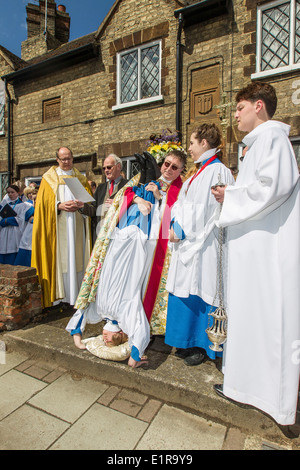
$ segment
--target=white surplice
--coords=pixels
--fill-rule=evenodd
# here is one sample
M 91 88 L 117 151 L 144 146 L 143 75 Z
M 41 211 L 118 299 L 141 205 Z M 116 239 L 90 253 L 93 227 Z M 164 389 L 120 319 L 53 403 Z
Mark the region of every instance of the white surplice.
M 15 218 L 19 226 L 8 225 L 4 227 L 0 227 L 0 253 L 3 254 L 16 253 L 19 249 L 21 239 L 27 224 L 25 220 L 25 215 L 27 211 L 31 208 L 31 203 L 23 202 L 16 204 L 15 205 L 16 201 L 12 201 L 8 196 L 0 203 L 0 207 L 3 208 L 8 203 L 17 214 Z
M 83 333 L 86 323 L 95 324 L 106 318 L 116 320 L 121 329 L 127 334 L 130 348 L 135 347 L 139 352 L 139 357 L 143 356 L 144 352 L 150 341 L 150 325 L 143 306 L 143 294 L 146 287 L 152 260 L 159 232 L 161 219 L 166 203 L 166 193 L 161 191 L 162 203 L 155 202 L 152 207 L 151 220 L 151 229 L 149 234 L 145 234 L 138 225 L 130 225 L 120 229 L 116 227 L 112 235 L 101 273 L 95 302 L 91 302 L 85 310 L 78 309 L 69 322 L 66 328 L 69 332 L 77 328 L 80 320 L 80 328 Z
M 215 224 L 215 211 L 219 205 L 211 193 L 211 186 L 216 184 L 220 180 L 226 184 L 233 184 L 234 180 L 229 169 L 219 162 L 209 164 L 190 184 L 192 177 L 185 181 L 181 189 L 178 199 L 172 209 L 172 217 L 180 226 L 184 232 L 185 239 L 177 243 L 170 243 L 172 254 L 166 287 L 168 291 L 178 297 L 186 298 L 190 295 L 196 295 L 202 298 L 207 304 L 218 306 L 219 299 L 216 295 L 217 259 L 219 248 L 218 241 L 219 231 Z M 214 152 L 208 151 L 207 158 L 213 156 Z
M 297 404 L 300 364 L 299 352 L 300 342 L 300 251 L 299 247 L 300 227 L 299 176 L 295 157 L 288 136 L 290 126 L 274 121 L 267 121 L 257 127 L 242 140 L 249 147 L 234 186 L 226 188 L 224 201 L 218 225 L 228 228 L 228 334 L 227 338 L 223 388 L 225 395 L 237 401 L 255 406 L 273 417 L 279 424 L 286 425 L 294 424 Z
M 76 223 L 85 216 L 76 212 L 62 212 L 60 217 L 64 217 L 57 225 L 57 285 L 59 285 L 59 278 L 63 278 L 63 288 L 61 296 L 63 298 L 55 302 L 54 305 L 62 301 L 74 305 L 76 301 L 84 274 L 84 270 L 86 265 L 85 240 L 85 232 L 83 223 L 79 224 L 83 227 L 76 227 Z M 67 185 L 59 185 L 57 196 L 57 203 L 72 200 L 76 199 Z M 56 171 L 58 175 L 73 176 L 73 170 L 68 171 L 64 171 L 58 167 Z M 80 236 L 82 240 L 79 244 L 76 240 L 78 234 L 78 228 L 80 231 Z

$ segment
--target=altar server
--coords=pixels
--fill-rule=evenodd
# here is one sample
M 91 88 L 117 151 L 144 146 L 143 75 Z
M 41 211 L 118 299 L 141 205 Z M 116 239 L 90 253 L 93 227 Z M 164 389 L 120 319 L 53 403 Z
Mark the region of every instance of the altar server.
M 219 232 L 215 225 L 214 213 L 218 205 L 211 193 L 210 188 L 221 180 L 225 184 L 233 184 L 234 180 L 230 171 L 220 160 L 220 154 L 217 149 L 221 143 L 221 132 L 214 124 L 203 124 L 191 134 L 189 151 L 194 162 L 201 165 L 197 172 L 185 181 L 181 190 L 179 197 L 172 210 L 172 226 L 170 234 L 170 239 L 172 247 L 172 254 L 166 287 L 169 293 L 166 333 L 165 338 L 166 344 L 177 348 L 176 355 L 184 359 L 185 365 L 194 366 L 201 364 L 205 357 L 205 352 L 212 360 L 217 357 L 216 353 L 209 348 L 211 344 L 207 336 L 206 330 L 210 321 L 209 313 L 213 312 L 219 304 L 219 297 L 217 293 L 217 266 L 219 250 Z
M 217 225 L 228 228 L 228 261 L 229 267 L 228 290 L 228 333 L 226 353 L 224 384 L 214 386 L 217 393 L 236 401 L 254 406 L 268 414 L 281 425 L 291 425 L 295 423 L 298 393 L 300 364 L 299 357 L 300 323 L 300 244 L 300 220 L 299 175 L 296 160 L 289 138 L 289 126 L 271 119 L 276 111 L 277 101 L 275 89 L 267 83 L 253 82 L 237 94 L 236 118 L 239 130 L 248 133 L 243 141 L 248 148 L 235 185 L 217 189 L 213 191 L 217 200 L 224 203 Z

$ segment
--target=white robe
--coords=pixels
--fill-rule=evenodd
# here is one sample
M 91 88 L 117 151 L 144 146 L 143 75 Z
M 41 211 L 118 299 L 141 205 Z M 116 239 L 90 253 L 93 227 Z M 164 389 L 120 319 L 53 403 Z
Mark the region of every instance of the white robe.
M 226 184 L 233 184 L 234 179 L 229 169 L 217 161 L 209 165 L 199 174 L 189 186 L 192 177 L 185 181 L 181 189 L 179 197 L 172 209 L 172 218 L 178 223 L 185 233 L 185 239 L 177 243 L 170 243 L 172 254 L 166 287 L 168 291 L 176 296 L 186 298 L 190 295 L 196 295 L 202 298 L 207 304 L 218 306 L 219 300 L 217 294 L 217 271 L 218 241 L 219 231 L 215 225 L 215 211 L 219 206 L 211 192 L 211 186 L 217 183 L 220 177 L 221 181 Z
M 9 225 L 5 227 L 0 227 L 0 253 L 3 254 L 16 253 L 19 249 L 21 239 L 27 224 L 25 220 L 25 215 L 28 209 L 33 206 L 29 203 L 23 202 L 11 206 L 16 213 L 17 214 L 15 218 L 19 226 L 13 226 Z M 13 202 L 10 198 L 5 198 L 0 204 L 2 208 L 8 203 Z
M 82 316 L 80 329 L 82 333 L 87 323 L 96 324 L 107 317 L 117 321 L 120 327 L 127 335 L 130 348 L 134 345 L 138 350 L 141 358 L 150 341 L 150 326 L 143 305 L 143 294 L 146 288 L 154 252 L 159 232 L 161 219 L 166 203 L 166 194 L 161 191 L 162 199 L 161 206 L 156 202 L 152 208 L 150 238 L 137 225 L 130 225 L 121 229 L 116 227 L 112 235 L 101 273 L 95 302 L 90 303 L 85 310 L 78 309 L 68 323 L 66 330 L 70 332 L 78 327 L 78 322 Z
M 295 157 L 288 138 L 289 126 L 275 121 L 267 121 L 257 127 L 244 138 L 244 142 L 248 149 L 234 186 L 226 188 L 224 201 L 218 225 L 228 228 L 228 337 L 227 337 L 223 388 L 225 395 L 237 401 L 255 406 L 273 417 L 279 424 L 286 425 L 294 424 L 297 404 L 300 364 L 299 353 L 297 358 L 295 348 L 299 350 L 300 330 L 300 252 L 299 248 L 300 228 L 299 175 Z
M 76 222 L 77 212 L 66 212 L 61 215 L 65 218 L 62 223 L 57 223 L 57 285 L 59 285 L 59 278 L 63 278 L 63 289 L 59 295 L 60 299 L 53 304 L 55 305 L 61 302 L 65 302 L 74 305 L 76 301 L 84 275 L 84 272 L 87 261 L 85 250 L 86 246 L 84 225 L 83 224 L 81 237 L 83 241 L 76 244 Z M 75 198 L 67 185 L 59 185 L 57 196 L 57 203 L 71 200 L 75 200 Z M 73 170 L 67 171 L 63 171 L 58 167 L 56 171 L 58 175 L 73 175 Z M 81 261 L 78 268 L 78 258 L 85 261 Z M 78 247 L 82 252 L 78 253 Z M 86 217 L 80 214 L 79 217 Z M 64 250 L 67 246 L 67 252 Z

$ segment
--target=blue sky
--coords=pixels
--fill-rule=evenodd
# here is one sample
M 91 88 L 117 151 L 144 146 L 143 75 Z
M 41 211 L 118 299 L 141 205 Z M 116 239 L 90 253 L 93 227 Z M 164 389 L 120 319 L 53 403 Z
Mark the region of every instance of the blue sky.
M 26 10 L 26 5 L 30 3 L 38 5 L 38 0 L 0 0 L 0 44 L 18 56 L 21 57 L 21 42 L 27 39 Z M 114 0 L 56 0 L 56 5 L 62 4 L 66 6 L 66 12 L 71 16 L 70 36 L 70 40 L 72 40 L 97 30 L 99 26 L 114 3 Z

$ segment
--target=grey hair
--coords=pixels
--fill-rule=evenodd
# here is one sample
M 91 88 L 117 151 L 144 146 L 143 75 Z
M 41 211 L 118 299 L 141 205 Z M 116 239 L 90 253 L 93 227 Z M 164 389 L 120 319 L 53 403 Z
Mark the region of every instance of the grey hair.
M 108 155 L 105 159 L 109 157 L 110 157 L 114 158 L 115 164 L 120 164 L 122 168 L 122 162 L 121 158 L 116 155 L 112 153 Z

